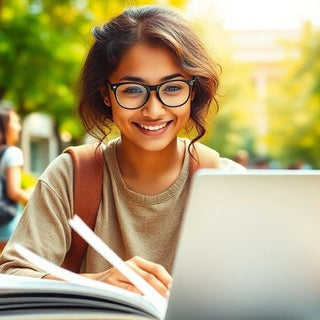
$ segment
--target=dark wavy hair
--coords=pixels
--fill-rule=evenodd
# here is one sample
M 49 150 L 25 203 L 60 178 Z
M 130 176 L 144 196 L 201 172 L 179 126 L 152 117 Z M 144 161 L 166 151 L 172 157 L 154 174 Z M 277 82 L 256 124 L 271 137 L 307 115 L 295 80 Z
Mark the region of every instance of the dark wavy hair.
M 6 134 L 8 129 L 10 118 L 10 113 L 15 110 L 11 104 L 11 103 L 4 101 L 0 101 L 0 146 L 6 145 L 7 143 Z
M 130 7 L 121 14 L 113 18 L 107 23 L 93 29 L 94 42 L 88 54 L 79 80 L 80 96 L 78 107 L 79 115 L 88 133 L 101 141 L 110 133 L 113 120 L 112 109 L 105 106 L 100 90 L 105 84 L 110 75 L 115 71 L 122 57 L 127 50 L 138 43 L 150 45 L 160 45 L 166 47 L 171 53 L 179 66 L 196 79 L 194 87 L 195 95 L 191 105 L 191 111 L 189 124 L 190 128 L 194 126 L 198 134 L 192 141 L 192 145 L 206 133 L 205 120 L 212 100 L 217 112 L 219 108 L 216 98 L 215 98 L 219 82 L 218 72 L 220 68 L 210 57 L 199 38 L 185 19 L 172 9 L 155 5 L 148 6 Z

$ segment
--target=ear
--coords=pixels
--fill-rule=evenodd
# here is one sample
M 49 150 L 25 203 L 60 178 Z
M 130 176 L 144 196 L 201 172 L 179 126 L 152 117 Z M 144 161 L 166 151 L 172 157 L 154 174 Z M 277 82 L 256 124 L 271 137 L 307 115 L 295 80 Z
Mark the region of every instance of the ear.
M 100 94 L 101 94 L 105 105 L 109 107 L 111 107 L 111 103 L 110 99 L 109 92 L 107 85 L 103 85 L 100 89 Z

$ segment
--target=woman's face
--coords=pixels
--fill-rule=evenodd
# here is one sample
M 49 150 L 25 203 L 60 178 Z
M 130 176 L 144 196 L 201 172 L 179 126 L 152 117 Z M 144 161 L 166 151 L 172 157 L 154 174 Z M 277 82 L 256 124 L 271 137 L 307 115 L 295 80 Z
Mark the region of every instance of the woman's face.
M 144 150 L 154 151 L 158 151 L 163 149 L 173 141 L 188 122 L 190 115 L 192 95 L 182 106 L 174 108 L 167 107 L 158 99 L 155 91 L 151 91 L 149 98 L 145 104 L 140 109 L 128 110 L 121 107 L 118 103 L 110 87 L 109 86 L 101 90 L 105 100 L 105 103 L 112 108 L 113 119 L 120 130 L 123 142 L 128 142 Z M 121 60 L 119 65 L 115 72 L 111 74 L 108 80 L 112 83 L 134 82 L 139 84 L 150 85 L 157 85 L 162 83 L 167 80 L 191 80 L 191 75 L 188 74 L 176 63 L 169 50 L 163 47 L 155 46 L 149 46 L 141 44 L 136 44 L 128 50 Z M 167 88 L 168 94 L 177 89 L 174 85 Z
M 19 142 L 20 137 L 21 127 L 20 120 L 18 116 L 15 111 L 10 111 L 9 118 L 8 126 L 6 135 L 7 145 L 14 145 Z

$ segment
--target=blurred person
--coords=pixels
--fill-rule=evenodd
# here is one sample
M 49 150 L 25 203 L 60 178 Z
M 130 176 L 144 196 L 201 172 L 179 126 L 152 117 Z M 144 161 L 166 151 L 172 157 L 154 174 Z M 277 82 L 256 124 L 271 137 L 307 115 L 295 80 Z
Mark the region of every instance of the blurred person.
M 237 151 L 233 158 L 233 162 L 234 161 L 238 163 L 247 168 L 249 167 L 249 159 L 250 161 L 249 153 L 245 150 L 241 150 Z
M 294 162 L 290 165 L 288 167 L 289 170 L 311 170 L 312 168 L 312 166 L 310 164 L 303 161 L 298 161 Z
M 15 203 L 16 203 L 16 214 L 13 219 L 5 224 L 0 226 L 0 251 L 2 250 L 15 228 L 21 216 L 21 207 L 17 204 L 26 204 L 29 199 L 31 191 L 22 189 L 21 184 L 23 160 L 23 154 L 20 148 L 16 146 L 20 139 L 21 126 L 19 117 L 9 103 L 1 102 L 0 105 L 0 151 L 2 154 L 0 162 L 0 174 L 4 179 L 6 188 L 5 191 L 8 199 Z
M 269 169 L 270 167 L 270 161 L 267 157 L 261 156 L 262 157 L 258 157 L 255 161 L 254 164 L 254 168 L 257 169 Z

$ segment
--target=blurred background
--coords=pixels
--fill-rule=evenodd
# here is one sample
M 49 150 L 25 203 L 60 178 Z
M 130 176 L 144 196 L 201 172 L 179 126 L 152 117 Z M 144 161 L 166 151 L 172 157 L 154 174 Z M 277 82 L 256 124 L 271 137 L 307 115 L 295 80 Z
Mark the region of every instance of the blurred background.
M 8 100 L 14 103 L 23 121 L 21 145 L 25 159 L 25 171 L 38 176 L 44 169 L 66 146 L 83 143 L 86 137 L 85 132 L 77 117 L 74 108 L 76 104 L 76 82 L 87 51 L 92 43 L 90 28 L 106 21 L 129 5 L 154 4 L 168 4 L 179 8 L 186 17 L 193 22 L 215 60 L 222 66 L 221 85 L 219 92 L 220 113 L 210 115 L 208 133 L 201 141 L 218 150 L 222 156 L 233 158 L 249 167 L 262 168 L 320 169 L 320 0 L 314 0 L 169 0 L 148 1 L 98 0 L 0 0 L 0 100 Z

